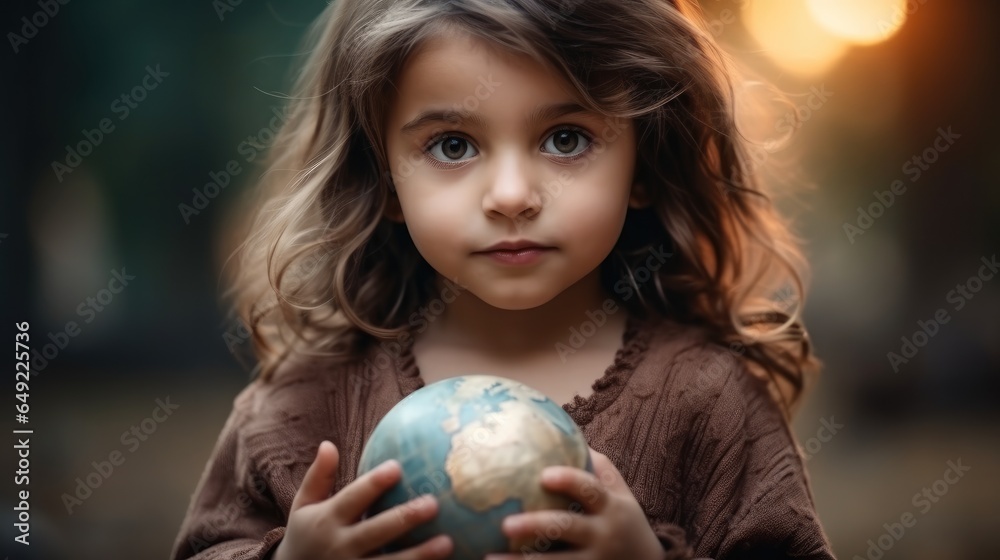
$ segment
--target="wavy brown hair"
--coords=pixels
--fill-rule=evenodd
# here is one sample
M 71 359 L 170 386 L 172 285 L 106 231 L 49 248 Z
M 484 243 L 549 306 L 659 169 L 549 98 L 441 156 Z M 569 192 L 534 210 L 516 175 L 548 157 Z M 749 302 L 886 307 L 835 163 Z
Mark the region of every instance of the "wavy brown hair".
M 694 3 L 677 0 L 334 0 L 313 25 L 306 40 L 310 51 L 289 97 L 288 118 L 271 148 L 269 166 L 258 192 L 262 199 L 245 239 L 237 249 L 229 293 L 237 313 L 251 328 L 254 352 L 265 380 L 293 353 L 319 354 L 346 361 L 357 359 L 366 346 L 410 332 L 415 311 L 434 296 L 435 273 L 415 249 L 404 226 L 387 220 L 383 214 L 393 193 L 382 127 L 395 78 L 406 60 L 427 38 L 454 28 L 548 65 L 573 87 L 583 105 L 606 116 L 634 119 L 638 143 L 636 179 L 644 185 L 649 207 L 629 210 L 621 237 L 600 269 L 607 293 L 624 278 L 638 297 L 617 300 L 639 317 L 664 316 L 705 328 L 713 338 L 743 356 L 754 373 L 770 378 L 787 413 L 802 393 L 807 372 L 819 369 L 800 319 L 808 269 L 800 244 L 760 183 L 734 116 L 735 90 L 739 83 L 733 65 L 716 45 Z M 651 248 L 662 246 L 674 255 L 653 276 L 636 277 Z

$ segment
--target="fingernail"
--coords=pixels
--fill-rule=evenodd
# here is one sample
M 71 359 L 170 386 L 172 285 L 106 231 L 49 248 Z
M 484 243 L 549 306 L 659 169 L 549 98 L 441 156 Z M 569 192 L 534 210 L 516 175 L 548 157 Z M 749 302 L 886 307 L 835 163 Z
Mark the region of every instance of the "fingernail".
M 449 551 L 450 547 L 451 547 L 450 538 L 446 536 L 442 536 L 434 543 L 433 548 L 433 552 L 439 554 L 443 554 Z
M 432 508 L 435 504 L 435 499 L 431 494 L 426 494 L 421 496 L 414 501 L 414 505 L 421 510 L 428 510 Z
M 509 533 L 518 531 L 522 527 L 522 522 L 519 518 L 513 517 L 509 517 L 504 520 L 503 525 L 504 531 Z

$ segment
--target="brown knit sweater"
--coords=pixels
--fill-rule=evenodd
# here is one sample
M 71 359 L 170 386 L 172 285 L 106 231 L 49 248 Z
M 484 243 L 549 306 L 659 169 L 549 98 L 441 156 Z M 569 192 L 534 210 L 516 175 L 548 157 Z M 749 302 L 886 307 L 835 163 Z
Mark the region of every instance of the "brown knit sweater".
M 762 559 L 787 558 L 833 559 L 833 555 L 816 514 L 803 465 L 786 422 L 761 381 L 751 375 L 738 357 L 725 348 L 709 342 L 702 330 L 667 321 L 646 321 L 630 318 L 613 363 L 593 386 L 593 394 L 562 406 L 581 428 L 590 446 L 607 456 L 621 472 L 670 558 Z M 171 559 L 267 559 L 282 537 L 294 495 L 323 438 L 336 443 L 341 457 L 335 490 L 339 490 L 355 478 L 361 450 L 378 421 L 405 396 L 423 386 L 409 340 L 404 343 L 371 345 L 364 362 L 333 366 L 316 359 L 285 363 L 270 382 L 255 381 L 239 394 L 198 485 L 175 542 Z

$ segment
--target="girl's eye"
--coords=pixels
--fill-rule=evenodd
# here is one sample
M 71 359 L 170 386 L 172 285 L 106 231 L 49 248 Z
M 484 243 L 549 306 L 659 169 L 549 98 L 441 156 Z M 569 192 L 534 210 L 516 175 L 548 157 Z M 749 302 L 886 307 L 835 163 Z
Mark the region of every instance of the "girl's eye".
M 581 154 L 589 148 L 591 143 L 590 138 L 581 131 L 571 128 L 564 128 L 558 130 L 549 136 L 545 144 L 546 151 L 559 157 L 572 158 Z M 552 148 L 548 148 L 551 144 Z
M 458 163 L 462 157 L 469 154 L 469 158 L 478 154 L 476 151 L 466 139 L 456 136 L 442 136 L 427 147 L 426 152 L 430 154 L 434 159 L 444 163 Z
M 447 164 L 460 163 L 477 155 L 478 152 L 467 139 L 459 136 L 449 135 L 439 137 L 426 147 L 425 152 L 438 162 Z M 586 134 L 579 130 L 572 128 L 562 128 L 550 135 L 543 146 L 546 152 L 561 158 L 573 159 L 589 149 L 592 142 Z

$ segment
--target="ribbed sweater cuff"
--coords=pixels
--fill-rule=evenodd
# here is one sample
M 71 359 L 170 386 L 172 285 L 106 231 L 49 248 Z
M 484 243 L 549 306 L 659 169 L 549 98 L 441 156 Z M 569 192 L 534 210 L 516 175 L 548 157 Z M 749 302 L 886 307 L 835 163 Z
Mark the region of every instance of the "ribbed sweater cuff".
M 256 557 L 262 560 L 270 560 L 283 537 L 285 532 L 285 527 L 277 527 L 267 532 L 264 536 L 263 541 Z

